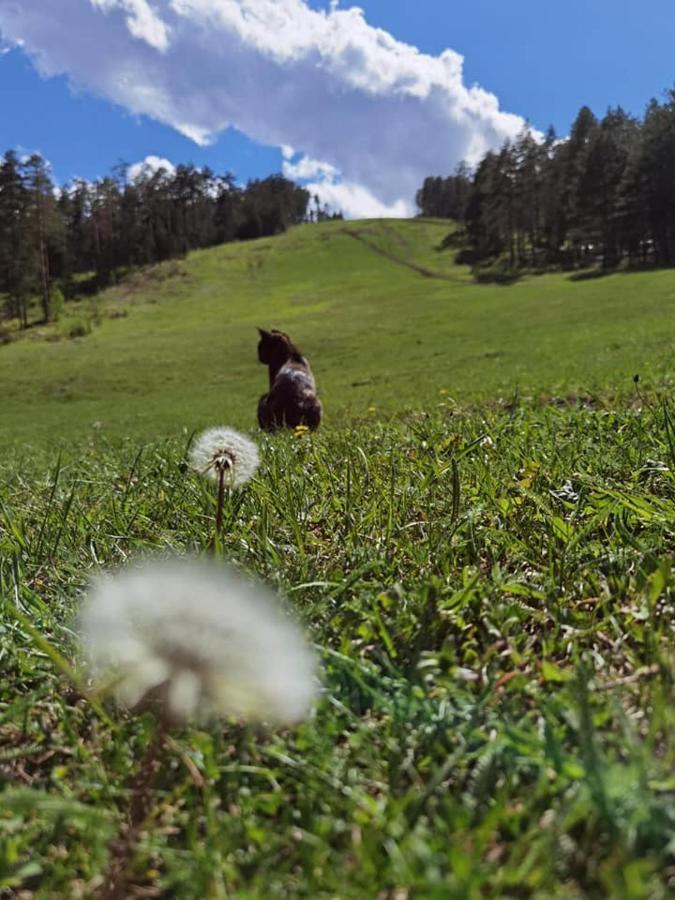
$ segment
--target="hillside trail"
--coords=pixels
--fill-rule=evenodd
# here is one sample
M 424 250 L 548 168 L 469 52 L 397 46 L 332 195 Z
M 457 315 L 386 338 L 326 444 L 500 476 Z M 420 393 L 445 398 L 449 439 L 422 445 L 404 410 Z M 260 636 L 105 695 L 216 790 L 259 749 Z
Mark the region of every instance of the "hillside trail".
M 456 282 L 458 279 L 450 275 L 426 267 L 397 255 L 381 247 L 372 240 L 364 236 L 363 232 L 351 227 L 344 227 L 341 232 L 352 238 L 359 241 L 369 248 L 370 250 L 394 263 L 409 269 L 426 278 L 441 280 L 449 282 Z M 405 241 L 395 231 L 391 231 L 391 236 L 400 243 L 405 245 Z

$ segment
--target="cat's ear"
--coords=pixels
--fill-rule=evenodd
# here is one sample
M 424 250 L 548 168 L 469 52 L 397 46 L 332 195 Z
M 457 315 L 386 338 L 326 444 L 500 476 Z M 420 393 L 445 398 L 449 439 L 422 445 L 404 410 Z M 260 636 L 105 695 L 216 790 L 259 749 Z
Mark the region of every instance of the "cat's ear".
M 269 332 L 264 329 L 258 327 L 257 329 L 262 340 L 263 339 L 267 339 L 271 337 L 271 336 L 270 332 Z

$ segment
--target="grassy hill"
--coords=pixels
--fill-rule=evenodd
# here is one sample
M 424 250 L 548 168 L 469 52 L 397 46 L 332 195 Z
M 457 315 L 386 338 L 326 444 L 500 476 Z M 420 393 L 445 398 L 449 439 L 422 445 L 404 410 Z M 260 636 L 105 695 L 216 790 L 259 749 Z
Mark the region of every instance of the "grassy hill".
M 454 265 L 453 252 L 436 250 L 449 229 L 446 222 L 414 220 L 337 223 L 301 227 L 275 239 L 223 246 L 133 275 L 98 298 L 68 307 L 68 317 L 56 326 L 32 330 L 28 338 L 0 347 L 0 383 L 2 391 L 2 443 L 55 441 L 91 435 L 93 428 L 111 436 L 165 436 L 217 421 L 253 428 L 257 399 L 265 388 L 265 372 L 256 359 L 256 325 L 286 329 L 309 356 L 316 373 L 330 424 L 375 413 L 385 415 L 453 400 L 461 405 L 520 393 L 540 396 L 599 391 L 611 394 L 629 389 L 631 375 L 662 376 L 675 347 L 675 272 L 663 271 L 576 281 L 562 274 L 533 277 L 509 287 L 474 284 L 467 269 Z M 72 338 L 68 334 L 89 330 L 89 335 Z
M 297 728 L 268 731 L 230 720 L 174 730 L 164 750 L 153 791 L 129 850 L 126 897 L 358 900 L 520 900 L 667 900 L 675 888 L 675 653 L 675 418 L 670 393 L 675 325 L 675 272 L 658 272 L 574 281 L 564 274 L 529 278 L 511 287 L 479 286 L 438 247 L 448 224 L 416 221 L 345 223 L 300 228 L 278 239 L 223 247 L 137 274 L 56 324 L 0 348 L 0 441 L 22 449 L 0 454 L 0 897 L 101 897 L 104 877 L 124 840 L 140 762 L 153 742 L 152 717 L 124 712 L 72 674 L 81 656 L 73 623 L 89 578 L 148 554 L 207 555 L 213 546 L 215 501 L 212 486 L 185 464 L 191 429 L 222 422 L 251 428 L 266 374 L 255 358 L 256 325 L 285 327 L 314 363 L 328 413 L 326 427 L 311 435 L 257 435 L 262 463 L 255 480 L 225 502 L 224 557 L 281 591 L 320 656 L 322 691 L 312 715 Z M 574 402 L 595 391 L 602 402 Z M 636 398 L 631 375 L 644 376 Z

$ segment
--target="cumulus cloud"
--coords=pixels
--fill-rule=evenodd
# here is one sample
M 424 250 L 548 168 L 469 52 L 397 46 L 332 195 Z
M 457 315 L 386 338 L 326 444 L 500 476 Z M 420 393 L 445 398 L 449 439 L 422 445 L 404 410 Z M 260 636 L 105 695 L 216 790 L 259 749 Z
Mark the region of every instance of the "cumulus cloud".
M 23 46 L 44 75 L 67 74 L 75 85 L 87 88 L 133 111 L 169 124 L 198 143 L 208 143 L 223 129 L 234 126 L 257 142 L 287 148 L 286 170 L 305 174 L 323 197 L 350 203 L 352 214 L 369 214 L 373 209 L 409 212 L 415 192 L 425 175 L 449 172 L 458 161 L 476 162 L 487 150 L 514 136 L 525 125 L 521 117 L 502 111 L 496 97 L 479 87 L 464 85 L 462 57 L 451 49 L 432 57 L 368 24 L 361 9 L 332 6 L 323 12 L 309 8 L 305 0 L 50 0 L 47 4 L 0 0 L 0 31 L 5 39 Z
M 380 201 L 365 186 L 344 180 L 336 166 L 305 156 L 296 159 L 293 149 L 285 146 L 282 150 L 283 156 L 283 174 L 288 178 L 302 184 L 312 195 L 317 197 L 333 211 L 339 211 L 349 218 L 396 218 L 410 216 L 413 212 L 413 203 L 402 199 L 392 204 L 387 204 Z
M 282 151 L 284 159 L 283 166 L 283 172 L 286 177 L 290 179 L 305 180 L 318 177 L 322 179 L 333 180 L 339 175 L 338 170 L 330 164 L 313 159 L 307 156 L 301 156 L 299 160 L 294 160 L 295 154 L 292 148 L 283 147 Z
M 169 30 L 165 23 L 145 0 L 90 0 L 91 4 L 105 12 L 118 8 L 122 9 L 126 14 L 125 21 L 130 34 L 139 40 L 144 41 L 150 46 L 161 52 L 168 48 Z
M 167 159 L 159 157 L 155 155 L 149 155 L 143 160 L 133 164 L 127 168 L 127 177 L 133 182 L 139 179 L 150 177 L 157 172 L 163 171 L 169 176 L 174 176 L 176 169 L 172 162 Z
M 414 214 L 414 205 L 412 201 L 407 199 L 400 199 L 390 204 L 385 203 L 379 200 L 364 186 L 349 181 L 341 180 L 324 179 L 319 181 L 307 183 L 303 186 L 313 195 L 318 196 L 321 202 L 328 205 L 329 209 L 334 212 L 340 212 L 347 218 L 405 218 Z

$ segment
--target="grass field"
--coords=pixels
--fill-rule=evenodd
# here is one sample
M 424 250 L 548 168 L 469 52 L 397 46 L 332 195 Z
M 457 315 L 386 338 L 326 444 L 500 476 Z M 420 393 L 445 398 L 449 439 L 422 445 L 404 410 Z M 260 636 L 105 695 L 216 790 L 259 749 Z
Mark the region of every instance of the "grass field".
M 298 228 L 279 238 L 217 248 L 135 275 L 101 297 L 69 307 L 69 318 L 48 329 L 34 329 L 27 339 L 0 347 L 0 384 L 2 388 L 0 443 L 56 443 L 97 433 L 161 438 L 222 420 L 241 427 L 254 427 L 257 398 L 265 391 L 265 372 L 256 360 L 256 325 L 287 330 L 312 360 L 330 423 L 339 424 L 349 417 L 398 414 L 406 408 L 433 408 L 443 390 L 459 406 L 513 395 L 562 396 L 572 393 L 626 394 L 633 374 L 660 379 L 667 374 L 675 345 L 675 271 L 663 271 L 575 281 L 563 274 L 527 278 L 513 287 L 474 285 L 467 269 L 453 265 L 453 252 L 435 250 L 448 231 L 448 223 L 415 220 L 404 222 L 329 223 Z M 99 322 L 87 337 L 69 339 L 66 335 L 93 320 Z M 443 276 L 427 278 L 409 264 Z
M 541 276 L 507 288 L 472 285 L 467 272 L 434 249 L 448 228 L 439 223 L 351 223 L 298 229 L 279 239 L 195 254 L 160 281 L 161 270 L 136 276 L 97 302 L 101 325 L 80 341 L 37 333 L 0 349 L 3 442 L 9 449 L 0 459 L 0 897 L 89 898 L 99 892 L 109 848 L 126 815 L 134 769 L 151 737 L 151 720 L 92 703 L 63 670 L 78 659 L 72 620 L 90 575 L 150 552 L 205 553 L 213 537 L 214 492 L 185 465 L 192 429 L 221 422 L 250 428 L 265 372 L 255 361 L 255 325 L 286 327 L 311 356 L 328 410 L 327 425 L 314 435 L 259 437 L 262 465 L 255 480 L 227 503 L 223 551 L 236 565 L 261 577 L 284 593 L 321 658 L 323 690 L 312 717 L 298 728 L 266 732 L 230 722 L 175 732 L 159 775 L 155 799 L 132 862 L 129 897 L 484 900 L 488 898 L 665 900 L 675 894 L 675 418 L 671 390 L 675 272 L 621 275 L 575 282 L 562 275 Z M 636 394 L 631 375 L 644 376 Z

